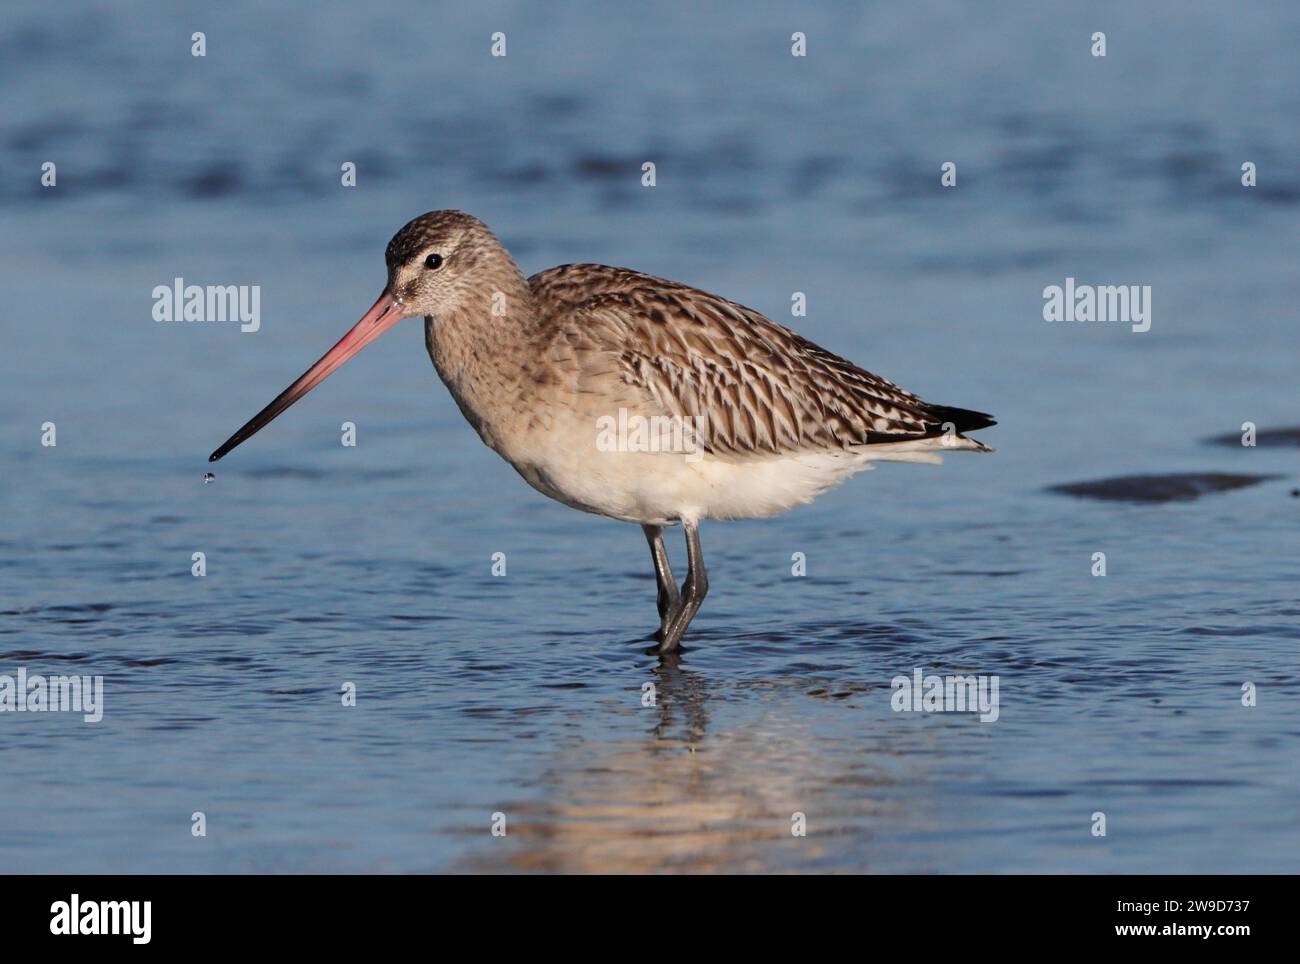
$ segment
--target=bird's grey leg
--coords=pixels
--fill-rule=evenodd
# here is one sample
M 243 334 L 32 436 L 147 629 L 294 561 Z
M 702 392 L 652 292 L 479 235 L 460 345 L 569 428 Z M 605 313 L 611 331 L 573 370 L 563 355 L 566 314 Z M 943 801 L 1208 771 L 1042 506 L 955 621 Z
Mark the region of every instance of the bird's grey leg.
M 678 646 L 684 633 L 698 610 L 708 590 L 708 582 L 700 545 L 698 523 L 683 521 L 687 544 L 688 572 L 682 587 L 682 595 L 679 603 L 670 614 L 659 648 L 660 654 L 674 651 Z
M 669 558 L 663 540 L 661 527 L 654 525 L 643 525 L 642 527 L 651 550 L 654 564 L 658 589 L 657 604 L 661 622 L 658 636 L 661 640 L 667 629 L 670 615 L 678 605 L 680 594 L 672 573 Z

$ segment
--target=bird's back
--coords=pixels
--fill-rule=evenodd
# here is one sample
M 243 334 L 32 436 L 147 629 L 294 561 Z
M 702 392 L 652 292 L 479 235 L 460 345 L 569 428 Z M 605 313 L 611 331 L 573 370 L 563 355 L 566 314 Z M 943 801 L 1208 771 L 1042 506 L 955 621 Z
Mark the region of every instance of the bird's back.
M 536 347 L 553 371 L 565 373 L 566 389 L 593 399 L 635 400 L 666 415 L 703 417 L 706 421 L 705 450 L 722 457 L 740 458 L 852 449 L 953 435 L 995 424 L 985 413 L 932 404 L 808 340 L 747 307 L 695 288 L 627 269 L 591 264 L 568 264 L 544 271 L 527 279 L 536 305 Z

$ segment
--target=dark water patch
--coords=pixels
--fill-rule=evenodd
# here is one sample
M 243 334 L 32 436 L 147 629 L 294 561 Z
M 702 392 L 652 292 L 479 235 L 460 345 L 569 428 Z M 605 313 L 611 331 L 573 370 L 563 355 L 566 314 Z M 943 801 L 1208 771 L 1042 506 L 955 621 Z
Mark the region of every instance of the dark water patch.
M 1281 477 L 1275 474 L 1208 473 L 1173 473 L 1123 476 L 1051 486 L 1046 490 L 1083 498 L 1144 504 L 1194 500 L 1206 494 L 1242 488 Z
M 66 143 L 76 137 L 81 129 L 80 125 L 61 119 L 50 119 L 18 124 L 10 133 L 7 140 L 10 147 L 16 151 L 41 153 L 51 151 L 62 141 Z
M 999 797 L 1022 798 L 1030 799 L 1039 798 L 1065 797 L 1073 795 L 1075 791 L 1059 788 L 1010 788 L 1001 790 L 995 789 L 989 791 L 990 795 Z
M 1243 626 L 1197 626 L 1185 628 L 1182 632 L 1187 635 L 1206 636 L 1254 637 L 1270 635 L 1277 635 L 1293 638 L 1300 638 L 1300 625 L 1252 625 Z
M 584 97 L 579 94 L 555 92 L 538 93 L 531 98 L 534 110 L 542 117 L 555 119 L 578 115 L 582 110 L 586 102 Z
M 897 643 L 919 643 L 924 641 L 925 637 L 896 625 L 885 623 L 875 624 L 869 623 L 819 622 L 798 627 L 797 633 L 801 636 L 807 635 L 816 638 L 827 638 L 854 640 L 876 640 Z
M 1250 786 L 1249 781 L 1225 779 L 1171 778 L 1152 778 L 1135 780 L 1115 779 L 1101 779 L 1088 781 L 1090 786 L 1126 787 L 1144 789 L 1222 788 Z
M 15 650 L 0 654 L 0 659 L 9 659 L 29 661 L 72 661 L 77 662 L 92 659 L 91 654 L 85 653 L 54 653 L 36 650 Z
M 834 699 L 838 700 L 847 699 L 861 693 L 867 692 L 871 687 L 865 685 L 857 687 L 837 686 L 832 687 L 819 686 L 805 691 L 805 696 L 821 699 Z
M 1286 184 L 1273 182 L 1267 182 L 1252 190 L 1251 194 L 1257 201 L 1284 206 L 1294 205 L 1300 202 L 1300 189 Z
M 818 674 L 817 679 L 825 680 L 825 674 L 846 671 L 850 668 L 842 664 L 830 664 L 800 660 L 786 664 L 782 667 L 785 672 L 794 672 L 814 674 Z
M 239 636 L 256 636 L 265 635 L 274 631 L 274 627 L 259 623 L 246 622 L 214 623 L 176 631 L 175 635 L 186 638 L 200 638 L 212 636 L 230 635 Z
M 1255 437 L 1255 446 L 1266 448 L 1300 448 L 1300 426 L 1257 431 Z M 1242 447 L 1242 432 L 1232 432 L 1205 439 L 1204 443 L 1237 448 Z
M 73 605 L 59 605 L 47 607 L 43 610 L 36 610 L 53 613 L 91 613 L 100 614 L 108 612 L 117 607 L 115 603 L 88 603 Z
M 160 732 L 169 732 L 195 729 L 202 724 L 216 722 L 218 718 L 210 717 L 183 717 L 167 719 L 147 728 L 151 731 Z
M 791 193 L 800 196 L 806 196 L 819 190 L 829 182 L 838 177 L 850 164 L 847 157 L 836 155 L 819 155 L 804 158 L 796 162 L 791 170 L 789 182 Z
M 581 180 L 592 180 L 619 181 L 629 178 L 633 179 L 633 183 L 638 183 L 641 175 L 641 161 L 632 158 L 622 159 L 607 155 L 593 155 L 579 156 L 573 160 L 573 172 Z
M 1010 576 L 1017 576 L 1025 574 L 1028 570 L 943 570 L 939 572 L 940 575 L 953 576 L 980 576 L 992 578 Z
M 238 164 L 230 160 L 211 164 L 185 178 L 182 183 L 184 193 L 189 197 L 202 199 L 224 197 L 238 193 L 245 188 L 245 179 Z

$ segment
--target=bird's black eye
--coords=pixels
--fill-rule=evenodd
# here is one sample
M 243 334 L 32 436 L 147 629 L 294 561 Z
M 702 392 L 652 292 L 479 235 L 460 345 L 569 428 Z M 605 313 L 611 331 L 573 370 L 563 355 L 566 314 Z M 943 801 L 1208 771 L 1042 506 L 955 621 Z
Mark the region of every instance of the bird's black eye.
M 438 269 L 443 263 L 443 256 L 437 253 L 432 253 L 427 256 L 424 261 L 425 267 L 429 269 Z

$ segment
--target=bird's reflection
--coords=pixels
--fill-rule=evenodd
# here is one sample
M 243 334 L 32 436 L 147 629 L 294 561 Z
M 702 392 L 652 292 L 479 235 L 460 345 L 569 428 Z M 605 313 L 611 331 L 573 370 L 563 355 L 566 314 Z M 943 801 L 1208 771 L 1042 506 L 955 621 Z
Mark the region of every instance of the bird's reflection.
M 658 655 L 658 661 L 652 671 L 655 685 L 657 720 L 651 731 L 654 737 L 668 745 L 674 738 L 674 732 L 679 725 L 683 728 L 675 738 L 693 744 L 703 741 L 709 721 L 708 706 L 710 681 L 685 667 L 686 652 L 680 650 Z
M 651 702 L 642 683 L 639 712 L 650 714 L 643 737 L 585 743 L 560 753 L 546 769 L 543 800 L 522 806 L 509 831 L 512 842 L 507 869 L 575 873 L 725 872 L 757 871 L 816 862 L 847 824 L 869 819 L 880 806 L 875 789 L 888 781 L 875 755 L 841 745 L 828 753 L 802 716 L 820 681 L 804 679 L 750 680 L 746 683 L 693 670 L 690 651 L 652 657 L 646 668 L 654 690 Z M 791 833 L 795 812 L 807 814 L 811 829 L 806 837 Z M 854 712 L 846 703 L 827 700 L 820 704 L 831 712 Z M 739 720 L 731 722 L 728 710 L 738 710 Z

